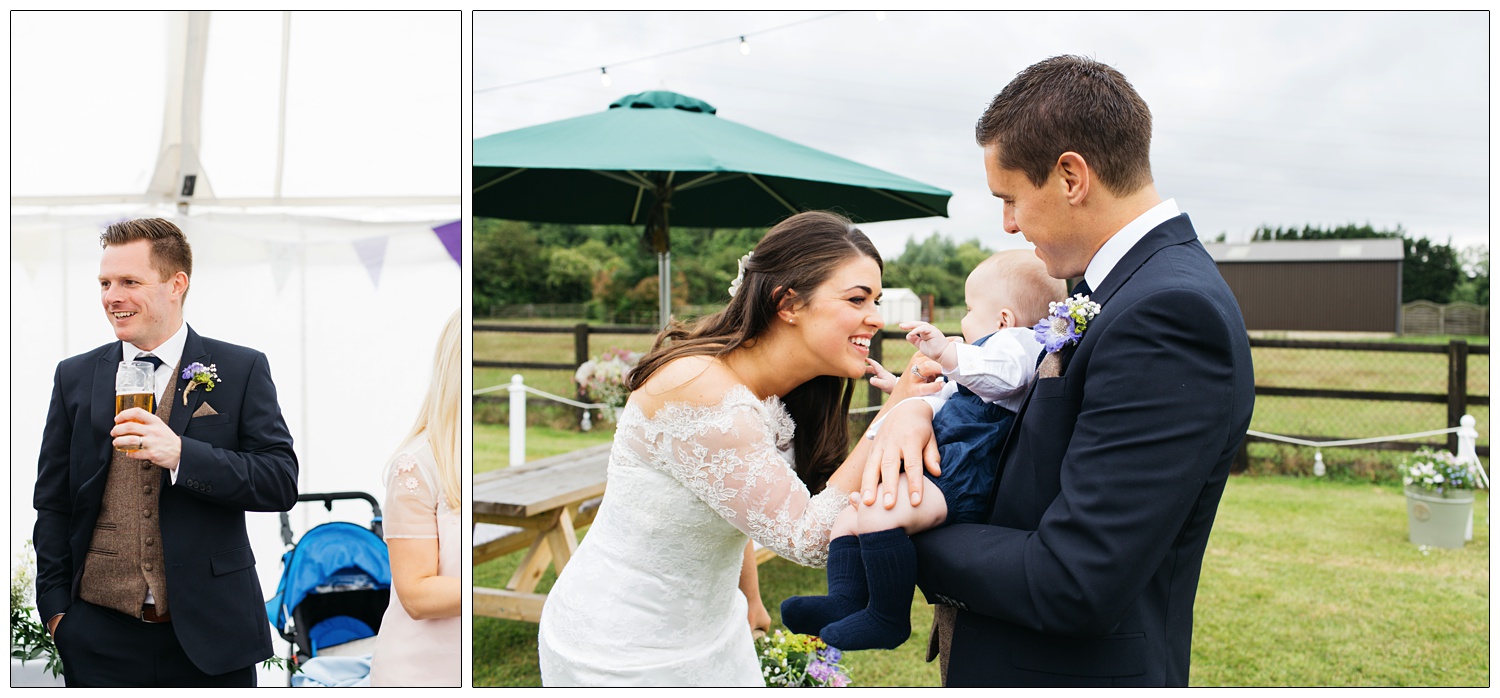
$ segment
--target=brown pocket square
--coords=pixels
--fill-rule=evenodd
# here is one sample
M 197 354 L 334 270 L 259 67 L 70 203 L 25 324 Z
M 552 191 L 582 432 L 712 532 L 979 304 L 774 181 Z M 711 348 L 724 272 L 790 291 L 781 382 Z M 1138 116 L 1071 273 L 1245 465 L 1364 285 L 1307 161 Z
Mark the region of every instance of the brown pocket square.
M 194 418 L 219 414 L 208 402 L 203 402 L 191 416 Z

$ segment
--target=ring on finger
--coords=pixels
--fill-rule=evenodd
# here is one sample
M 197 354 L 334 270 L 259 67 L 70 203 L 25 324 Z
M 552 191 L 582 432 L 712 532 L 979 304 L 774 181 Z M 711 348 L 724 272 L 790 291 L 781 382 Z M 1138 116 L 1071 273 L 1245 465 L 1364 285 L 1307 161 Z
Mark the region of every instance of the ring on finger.
M 910 369 L 911 374 L 917 377 L 923 377 L 918 365 L 913 365 Z

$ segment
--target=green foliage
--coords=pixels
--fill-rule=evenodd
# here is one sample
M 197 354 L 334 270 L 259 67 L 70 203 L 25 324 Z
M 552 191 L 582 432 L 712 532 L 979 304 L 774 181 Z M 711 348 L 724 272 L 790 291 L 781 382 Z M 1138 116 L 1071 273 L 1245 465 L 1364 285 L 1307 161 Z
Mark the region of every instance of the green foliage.
M 532 303 L 587 303 L 589 318 L 610 322 L 617 317 L 655 310 L 657 303 L 657 261 L 638 227 L 539 224 L 476 217 L 474 229 L 473 307 L 476 318 L 489 316 L 491 306 Z M 680 228 L 672 231 L 673 305 L 709 305 L 727 301 L 727 288 L 737 273 L 737 261 L 757 244 L 767 229 Z M 910 239 L 901 255 L 885 261 L 885 287 L 909 287 L 919 294 L 933 294 L 937 305 L 964 306 L 964 282 L 971 270 L 994 252 L 976 239 L 959 243 L 936 232 L 924 240 Z
M 47 670 L 55 677 L 62 673 L 62 659 L 45 625 L 35 615 L 36 609 L 33 603 L 33 595 L 35 575 L 35 560 L 32 543 L 28 539 L 20 553 L 12 575 L 10 591 L 10 623 L 12 642 L 12 658 L 25 662 L 45 658 Z
M 1459 253 L 1460 265 L 1463 277 L 1455 291 L 1453 300 L 1473 303 L 1487 306 L 1490 286 L 1488 251 L 1488 245 L 1474 245 L 1466 248 Z
M 1455 294 L 1464 280 L 1457 253 L 1450 244 L 1436 244 L 1425 238 L 1414 238 L 1399 224 L 1392 230 L 1378 230 L 1367 224 L 1358 227 L 1352 223 L 1326 229 L 1305 224 L 1302 228 L 1259 226 L 1251 237 L 1252 241 L 1396 238 L 1403 240 L 1402 303 L 1425 299 L 1437 303 L 1446 303 L 1456 300 Z M 1484 296 L 1487 303 L 1488 274 L 1487 247 L 1484 252 Z
M 476 317 L 489 316 L 491 306 L 530 303 L 587 303 L 591 318 L 609 321 L 618 316 L 657 308 L 657 258 L 644 242 L 642 228 L 629 226 L 592 226 L 530 223 L 476 217 L 474 237 L 473 306 Z M 737 272 L 736 261 L 763 237 L 765 229 L 713 229 L 681 228 L 672 230 L 673 297 L 676 304 L 721 304 L 727 297 L 727 287 Z
M 968 275 L 977 265 L 995 252 L 976 239 L 960 243 L 935 232 L 920 243 L 914 238 L 909 239 L 903 252 L 898 256 L 886 261 L 883 285 L 889 288 L 909 288 L 918 295 L 934 295 L 934 305 L 963 307 L 964 303 L 964 285 Z
M 1461 278 L 1457 255 L 1449 244 L 1437 245 L 1426 239 L 1403 238 L 1405 256 L 1402 279 L 1403 303 L 1418 300 L 1427 300 L 1439 303 L 1451 302 Z

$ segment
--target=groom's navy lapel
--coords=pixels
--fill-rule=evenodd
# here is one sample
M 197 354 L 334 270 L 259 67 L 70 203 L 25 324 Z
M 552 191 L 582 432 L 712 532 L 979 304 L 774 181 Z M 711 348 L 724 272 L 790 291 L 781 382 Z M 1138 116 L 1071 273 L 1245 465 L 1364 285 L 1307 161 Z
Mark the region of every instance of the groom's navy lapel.
M 1162 248 L 1194 240 L 1198 237 L 1186 213 L 1182 213 L 1154 227 L 1124 255 L 1090 296 L 1092 301 L 1101 305 L 1101 313 L 1108 312 L 1102 307 L 1147 260 Z
M 82 487 L 87 488 L 95 475 L 106 472 L 113 455 L 112 437 L 108 434 L 114 428 L 115 406 L 115 378 L 122 355 L 122 345 L 117 341 L 100 348 L 95 367 L 90 393 L 90 431 L 95 441 L 98 469 L 89 474 Z M 98 485 L 104 484 L 102 478 Z
M 205 398 L 206 391 L 202 385 L 188 394 L 188 399 L 184 405 L 183 395 L 191 381 L 182 377 L 182 372 L 186 367 L 195 362 L 208 366 L 211 362 L 211 355 L 205 351 L 202 340 L 196 332 L 189 327 L 181 358 L 176 369 L 176 387 L 173 395 L 169 397 L 175 401 L 167 425 L 179 436 L 183 434 L 192 415 Z

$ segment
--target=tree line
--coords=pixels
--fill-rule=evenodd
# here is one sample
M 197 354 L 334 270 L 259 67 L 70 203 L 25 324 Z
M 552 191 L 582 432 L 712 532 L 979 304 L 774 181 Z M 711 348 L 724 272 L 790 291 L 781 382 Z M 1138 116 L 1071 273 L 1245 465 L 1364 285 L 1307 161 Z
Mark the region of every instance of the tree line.
M 495 306 L 531 303 L 583 303 L 590 318 L 602 320 L 657 308 L 657 259 L 640 227 L 543 224 L 476 217 L 474 228 L 473 310 L 476 317 L 490 316 Z M 1410 236 L 1404 229 L 1382 230 L 1352 224 L 1330 228 L 1260 226 L 1252 240 L 1288 240 L 1400 238 L 1404 246 L 1403 301 L 1428 300 L 1440 303 L 1461 300 L 1488 305 L 1488 246 L 1459 249 Z M 728 301 L 727 288 L 737 273 L 737 262 L 766 233 L 764 228 L 680 228 L 672 230 L 672 292 L 675 305 L 712 305 Z M 909 288 L 919 295 L 931 294 L 939 307 L 963 306 L 965 277 L 977 264 L 995 252 L 978 239 L 960 242 L 936 232 L 922 240 L 910 238 L 900 254 L 885 261 L 884 285 L 891 288 Z

